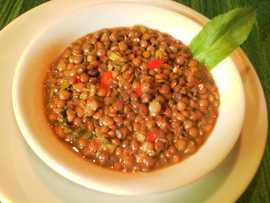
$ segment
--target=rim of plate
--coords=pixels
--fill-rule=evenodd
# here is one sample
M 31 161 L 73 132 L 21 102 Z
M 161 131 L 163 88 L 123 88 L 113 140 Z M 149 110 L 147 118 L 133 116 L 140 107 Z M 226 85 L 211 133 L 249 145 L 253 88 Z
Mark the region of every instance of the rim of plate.
M 13 84 L 13 92 L 12 90 L 13 98 L 13 104 L 16 118 L 18 122 L 20 128 L 26 140 L 31 147 L 43 161 L 47 164 L 52 168 L 62 175 L 73 181 L 85 186 L 88 187 L 102 191 L 107 192 L 119 194 L 122 194 L 122 192 L 105 189 L 99 186 L 93 186 L 92 183 L 89 187 L 89 183 L 87 183 L 76 175 L 75 176 L 70 174 L 69 172 L 65 172 L 64 168 L 63 168 L 59 165 L 55 165 L 55 161 L 51 161 L 54 159 L 52 158 L 47 159 L 49 158 L 42 152 L 44 151 L 40 151 L 40 147 L 37 147 L 35 141 L 28 137 L 28 133 L 29 131 L 21 122 L 21 117 L 23 117 L 22 112 L 18 112 L 18 92 L 16 91 L 18 87 L 19 83 L 18 76 L 19 78 L 20 68 L 17 68 L 15 74 Z M 97 5 L 100 5 L 98 4 L 92 6 L 88 6 L 84 8 L 78 9 L 59 18 L 57 21 L 50 25 L 42 31 L 41 32 L 41 33 L 45 30 L 50 26 L 52 26 L 59 21 L 60 21 L 68 16 L 73 15 L 73 14 Z M 39 35 L 37 37 L 33 39 L 26 49 L 18 65 L 19 66 L 24 63 L 23 59 L 25 54 L 27 54 L 27 50 L 30 49 L 32 43 L 37 39 L 38 39 Z M 231 150 L 228 150 L 227 154 L 223 158 L 219 163 L 225 158 L 230 151 Z M 136 194 L 144 194 L 145 191 L 141 191 L 141 193 L 139 193 L 135 192 Z M 211 170 L 206 173 L 202 174 L 202 176 L 206 175 L 209 172 L 213 169 L 213 167 Z M 168 189 L 164 191 L 167 191 L 173 189 L 177 189 L 174 187 L 169 189 Z M 238 76 L 241 82 L 241 80 L 240 75 L 238 73 Z M 125 192 L 127 194 L 134 194 L 134 192 L 129 193 Z M 119 1 L 122 3 L 127 3 L 124 1 Z M 199 177 L 192 181 L 192 182 L 196 181 Z M 161 191 L 156 191 L 159 192 L 163 192 L 164 190 L 159 190 Z M 227 149 L 232 149 L 233 146 L 232 146 Z M 111 1 L 108 3 L 112 3 Z M 242 85 L 242 89 L 243 91 L 243 87 Z M 183 186 L 186 185 L 185 183 Z M 153 193 L 153 191 L 151 192 L 150 193 Z M 235 141 L 236 142 L 237 138 Z

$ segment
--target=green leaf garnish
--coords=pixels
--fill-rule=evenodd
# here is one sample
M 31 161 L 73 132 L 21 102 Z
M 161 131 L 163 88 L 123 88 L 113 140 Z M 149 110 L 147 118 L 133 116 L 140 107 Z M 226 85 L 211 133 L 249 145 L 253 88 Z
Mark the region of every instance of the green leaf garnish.
M 237 8 L 226 13 L 218 16 L 214 18 L 204 26 L 204 27 L 199 33 L 191 42 L 189 46 L 194 57 L 201 63 L 207 64 L 210 70 L 212 69 L 219 63 L 224 59 L 245 41 L 249 34 L 255 21 L 256 17 L 256 10 L 253 8 Z

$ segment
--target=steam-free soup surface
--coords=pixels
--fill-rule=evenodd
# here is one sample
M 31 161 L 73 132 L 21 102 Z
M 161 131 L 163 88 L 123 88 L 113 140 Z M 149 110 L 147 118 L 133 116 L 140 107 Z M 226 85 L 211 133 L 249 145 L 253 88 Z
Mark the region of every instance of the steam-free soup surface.
M 86 35 L 69 45 L 56 62 L 52 63 L 45 80 L 45 101 L 46 113 L 50 124 L 56 136 L 79 155 L 97 165 L 125 172 L 150 171 L 178 163 L 196 152 L 207 139 L 215 124 L 218 115 L 219 97 L 218 90 L 212 77 L 206 66 L 193 59 L 190 49 L 180 41 L 165 33 L 142 26 L 135 26 L 131 28 L 121 28 L 105 29 Z

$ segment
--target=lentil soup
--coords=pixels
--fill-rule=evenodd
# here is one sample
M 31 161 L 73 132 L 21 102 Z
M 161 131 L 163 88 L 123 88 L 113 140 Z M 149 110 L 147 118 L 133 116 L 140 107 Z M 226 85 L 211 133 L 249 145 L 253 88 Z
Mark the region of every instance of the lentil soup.
M 165 33 L 142 26 L 136 26 L 129 28 L 124 28 L 103 29 L 93 33 L 85 35 L 68 46 L 57 60 L 51 65 L 44 83 L 46 113 L 50 124 L 55 134 L 59 139 L 82 157 L 100 166 L 125 172 L 151 171 L 177 163 L 194 154 L 207 139 L 215 124 L 218 116 L 219 98 L 219 93 L 211 74 L 204 64 L 200 64 L 192 57 L 190 49 L 180 41 Z

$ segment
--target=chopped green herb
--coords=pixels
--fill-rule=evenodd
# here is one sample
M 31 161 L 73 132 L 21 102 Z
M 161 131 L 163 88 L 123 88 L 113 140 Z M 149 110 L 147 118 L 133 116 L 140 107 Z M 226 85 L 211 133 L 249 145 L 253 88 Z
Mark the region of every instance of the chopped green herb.
M 81 137 L 89 131 L 85 128 L 83 127 L 81 128 L 80 128 L 79 132 L 77 134 L 78 137 Z
M 114 65 L 119 66 L 121 67 L 125 65 L 125 63 L 120 61 L 114 61 L 114 63 L 113 61 Z
M 109 60 L 110 59 L 113 61 L 120 61 L 121 57 L 122 56 L 116 53 L 112 52 L 109 56 Z
M 81 89 L 86 92 L 91 92 L 91 89 L 85 88 Z
M 102 143 L 109 144 L 111 143 L 108 139 L 101 137 L 100 140 Z
M 84 127 L 82 127 L 78 129 L 74 132 L 74 136 L 75 135 L 78 137 L 84 137 L 86 139 L 91 140 L 95 138 L 95 131 L 90 131 L 86 128 Z
M 66 81 L 64 81 L 64 82 L 60 84 L 60 88 L 61 90 L 69 88 L 70 84 Z
M 67 115 L 66 113 L 66 109 L 64 109 L 60 111 L 59 114 L 61 117 L 66 117 Z
M 92 139 L 96 138 L 96 136 L 95 131 L 87 131 L 83 136 L 84 138 L 88 140 L 92 140 Z
M 138 25 L 141 32 L 144 33 L 147 31 L 146 27 L 139 25 Z
M 67 123 L 67 118 L 66 109 L 62 110 L 59 112 L 59 114 L 60 116 L 59 121 L 65 124 Z
M 167 54 L 164 49 L 160 49 L 156 51 L 156 58 L 161 59 L 161 60 L 165 58 L 163 57 L 167 57 Z
M 73 134 L 74 131 L 66 126 L 67 125 L 63 125 L 64 132 L 68 134 Z

